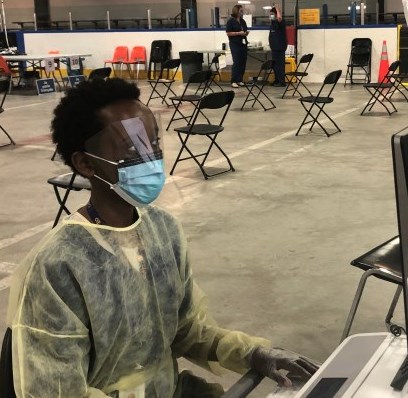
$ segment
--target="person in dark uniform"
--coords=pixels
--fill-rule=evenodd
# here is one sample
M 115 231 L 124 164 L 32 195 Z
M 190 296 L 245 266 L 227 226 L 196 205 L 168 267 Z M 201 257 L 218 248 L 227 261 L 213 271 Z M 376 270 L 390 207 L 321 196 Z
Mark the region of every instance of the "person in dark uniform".
M 272 85 L 276 87 L 283 87 L 286 85 L 285 80 L 285 52 L 287 47 L 286 28 L 286 24 L 282 16 L 281 10 L 279 6 L 275 4 L 270 12 L 270 16 L 271 20 L 269 36 L 269 44 L 272 52 L 273 68 L 275 75 L 275 80 Z
M 243 76 L 245 72 L 247 59 L 247 43 L 248 45 L 247 37 L 249 33 L 247 29 L 247 25 L 244 19 L 242 18 L 243 14 L 243 9 L 242 5 L 235 5 L 232 10 L 231 16 L 227 22 L 226 27 L 226 33 L 229 39 L 229 44 L 233 61 L 231 73 L 231 83 L 233 88 L 237 88 L 244 85 L 243 80 Z

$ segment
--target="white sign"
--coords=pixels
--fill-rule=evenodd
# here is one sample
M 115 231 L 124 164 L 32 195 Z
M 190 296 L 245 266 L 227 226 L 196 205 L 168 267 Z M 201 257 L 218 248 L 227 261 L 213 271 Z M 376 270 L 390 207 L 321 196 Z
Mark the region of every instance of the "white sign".
M 245 14 L 247 15 L 243 15 L 243 19 L 244 19 L 246 23 L 248 28 L 252 27 L 252 14 Z
M 48 58 L 44 60 L 45 66 L 45 70 L 48 75 L 51 72 L 55 71 L 55 67 L 54 58 Z
M 79 57 L 71 57 L 70 60 L 70 66 L 71 70 L 79 70 L 80 68 L 80 61 Z

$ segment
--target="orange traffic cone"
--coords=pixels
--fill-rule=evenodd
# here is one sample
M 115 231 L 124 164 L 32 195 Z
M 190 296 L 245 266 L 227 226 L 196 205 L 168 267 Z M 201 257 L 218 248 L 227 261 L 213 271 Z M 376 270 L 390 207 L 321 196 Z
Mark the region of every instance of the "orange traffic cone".
M 382 81 L 387 73 L 389 68 L 388 54 L 387 51 L 386 40 L 383 41 L 380 63 L 378 78 L 378 82 L 382 82 Z

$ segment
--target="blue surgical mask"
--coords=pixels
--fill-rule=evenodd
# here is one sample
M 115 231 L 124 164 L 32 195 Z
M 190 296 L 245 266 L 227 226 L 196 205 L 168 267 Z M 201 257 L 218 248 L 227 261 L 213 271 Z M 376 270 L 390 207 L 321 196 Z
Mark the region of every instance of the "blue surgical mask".
M 159 159 L 141 163 L 121 166 L 121 162 L 114 162 L 86 152 L 90 156 L 105 161 L 118 167 L 118 183 L 112 184 L 95 174 L 95 177 L 108 184 L 115 193 L 127 202 L 133 206 L 149 204 L 157 198 L 162 190 L 165 182 L 165 177 L 163 159 Z
M 272 13 L 270 16 L 270 18 L 272 21 L 276 20 L 276 15 Z

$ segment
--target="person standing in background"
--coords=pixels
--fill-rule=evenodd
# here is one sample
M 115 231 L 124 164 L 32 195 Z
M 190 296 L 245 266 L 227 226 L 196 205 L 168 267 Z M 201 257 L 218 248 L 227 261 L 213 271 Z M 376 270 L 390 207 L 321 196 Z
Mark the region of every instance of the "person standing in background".
M 231 16 L 227 22 L 226 27 L 226 33 L 229 39 L 229 44 L 233 61 L 231 73 L 231 84 L 234 89 L 244 85 L 243 78 L 245 72 L 247 59 L 247 43 L 248 45 L 247 37 L 249 33 L 247 29 L 247 25 L 244 19 L 242 18 L 243 14 L 243 9 L 242 5 L 235 5 L 232 10 Z
M 274 5 L 270 11 L 270 20 L 271 18 L 269 37 L 269 44 L 272 52 L 273 68 L 275 75 L 275 81 L 271 84 L 275 87 L 282 87 L 286 86 L 285 79 L 285 52 L 287 47 L 286 28 L 286 24 L 282 16 L 281 10 L 279 5 Z

